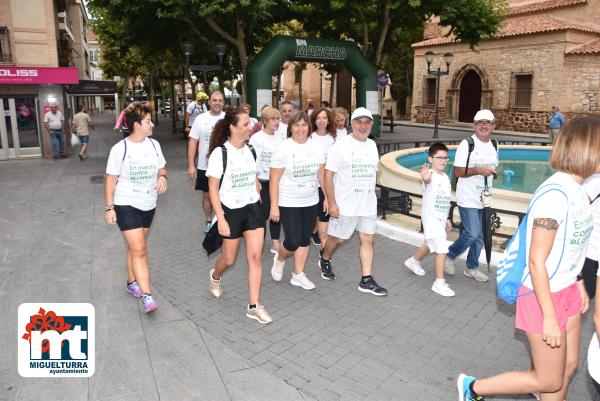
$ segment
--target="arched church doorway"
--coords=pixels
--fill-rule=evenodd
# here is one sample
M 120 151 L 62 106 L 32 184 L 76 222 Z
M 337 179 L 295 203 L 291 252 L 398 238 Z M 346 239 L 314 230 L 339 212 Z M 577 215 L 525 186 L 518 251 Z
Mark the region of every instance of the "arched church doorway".
M 478 74 L 474 71 L 470 69 L 463 77 L 460 86 L 459 113 L 459 121 L 472 123 L 476 112 L 480 109 L 482 90 L 482 83 Z

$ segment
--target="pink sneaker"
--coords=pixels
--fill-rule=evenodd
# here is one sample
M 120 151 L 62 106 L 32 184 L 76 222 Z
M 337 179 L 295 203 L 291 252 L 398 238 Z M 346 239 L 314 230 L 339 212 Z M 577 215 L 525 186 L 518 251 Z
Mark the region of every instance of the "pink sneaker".
M 144 311 L 145 313 L 149 313 L 152 312 L 158 308 L 158 304 L 156 302 L 150 294 L 144 294 L 142 299 Z
M 127 286 L 127 292 L 137 298 L 141 298 L 143 294 L 139 286 L 136 281 L 131 282 L 133 283 L 128 283 Z

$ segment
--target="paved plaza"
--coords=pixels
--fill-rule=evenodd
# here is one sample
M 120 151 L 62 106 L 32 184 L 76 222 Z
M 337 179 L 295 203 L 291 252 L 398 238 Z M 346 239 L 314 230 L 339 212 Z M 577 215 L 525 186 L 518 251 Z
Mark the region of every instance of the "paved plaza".
M 154 134 L 163 147 L 169 172 L 168 192 L 160 196 L 148 246 L 153 294 L 161 306 L 153 315 L 143 315 L 140 301 L 125 292 L 124 243 L 117 227 L 103 223 L 103 185 L 96 178 L 103 175 L 109 149 L 121 136 L 110 129 L 113 116 L 92 116 L 99 128 L 91 134 L 90 158 L 83 163 L 75 155 L 66 160 L 33 159 L 0 162 L 0 308 L 3 318 L 0 327 L 0 400 L 223 401 L 361 400 L 436 401 L 456 400 L 456 376 L 463 371 L 480 377 L 529 366 L 525 336 L 514 329 L 514 307 L 500 304 L 495 296 L 495 280 L 481 284 L 459 273 L 447 280 L 458 296 L 443 299 L 430 290 L 433 278 L 432 258 L 426 259 L 427 276 L 418 278 L 402 265 L 416 248 L 376 235 L 374 278 L 390 292 L 385 298 L 357 292 L 360 275 L 357 237 L 342 246 L 333 257 L 332 265 L 338 280 L 322 281 L 317 270 L 317 248 L 311 247 L 306 273 L 318 286 L 311 292 L 289 285 L 293 261 L 287 261 L 283 280 L 275 283 L 269 274 L 273 258 L 265 246 L 261 300 L 273 317 L 273 323 L 263 326 L 245 316 L 247 297 L 247 270 L 243 246 L 235 266 L 223 276 L 223 298 L 213 299 L 208 290 L 208 275 L 216 257 L 207 258 L 201 248 L 203 219 L 199 195 L 186 175 L 185 141 L 170 132 L 170 121 L 162 118 Z M 17 369 L 17 308 L 23 302 L 91 302 L 96 310 L 96 372 L 91 378 L 55 379 L 20 378 Z M 585 357 L 593 326 L 591 310 L 584 316 L 581 363 L 566 400 L 573 401 L 599 400 L 589 382 Z M 386 138 L 413 139 L 403 128 L 401 134 L 385 134 Z M 465 131 L 453 131 L 458 138 L 466 135 Z M 513 400 L 509 396 L 488 400 Z

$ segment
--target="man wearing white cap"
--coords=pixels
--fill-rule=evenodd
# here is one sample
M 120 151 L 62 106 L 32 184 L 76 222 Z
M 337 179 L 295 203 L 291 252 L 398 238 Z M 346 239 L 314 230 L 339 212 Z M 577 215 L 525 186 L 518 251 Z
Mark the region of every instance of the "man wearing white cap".
M 446 273 L 454 275 L 454 259 L 469 248 L 464 275 L 480 282 L 488 282 L 488 277 L 479 268 L 479 256 L 483 247 L 482 215 L 483 207 L 481 195 L 486 185 L 490 191 L 498 162 L 497 143 L 491 139 L 492 132 L 495 126 L 495 119 L 493 114 L 490 110 L 484 109 L 477 112 L 474 118 L 475 135 L 462 141 L 456 151 L 454 165 L 454 174 L 458 179 L 456 191 L 456 195 L 463 231 L 459 237 L 449 248 L 445 266 Z
M 387 295 L 387 290 L 377 284 L 372 275 L 374 233 L 376 228 L 377 202 L 375 191 L 376 177 L 379 160 L 377 148 L 374 141 L 368 138 L 373 124 L 373 116 L 367 108 L 359 107 L 351 115 L 352 134 L 338 140 L 329 150 L 325 170 L 325 190 L 329 213 L 331 217 L 328 229 L 329 236 L 319 262 L 322 278 L 331 280 L 336 278 L 331 267 L 331 257 L 338 245 L 350 238 L 355 231 L 359 231 L 360 243 L 359 254 L 362 276 L 358 286 L 359 291 L 379 296 Z

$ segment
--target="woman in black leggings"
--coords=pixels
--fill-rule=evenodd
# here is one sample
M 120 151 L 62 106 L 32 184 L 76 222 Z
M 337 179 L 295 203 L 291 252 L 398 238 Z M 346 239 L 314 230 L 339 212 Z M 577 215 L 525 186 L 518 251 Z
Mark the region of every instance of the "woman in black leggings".
M 311 234 L 317 214 L 319 200 L 318 187 L 322 184 L 325 158 L 320 146 L 314 140 L 309 138 L 309 131 L 310 125 L 308 116 L 303 111 L 298 111 L 289 119 L 287 139 L 280 144 L 275 153 L 271 162 L 270 175 L 270 196 L 271 200 L 270 217 L 273 221 L 282 221 L 285 238 L 274 258 L 271 274 L 275 281 L 281 281 L 283 273 L 285 260 L 293 255 L 295 260 L 295 267 L 290 281 L 292 285 L 308 290 L 314 289 L 315 285 L 306 275 L 304 271 L 308 254 Z M 325 199 L 323 208 L 327 209 L 327 200 Z

